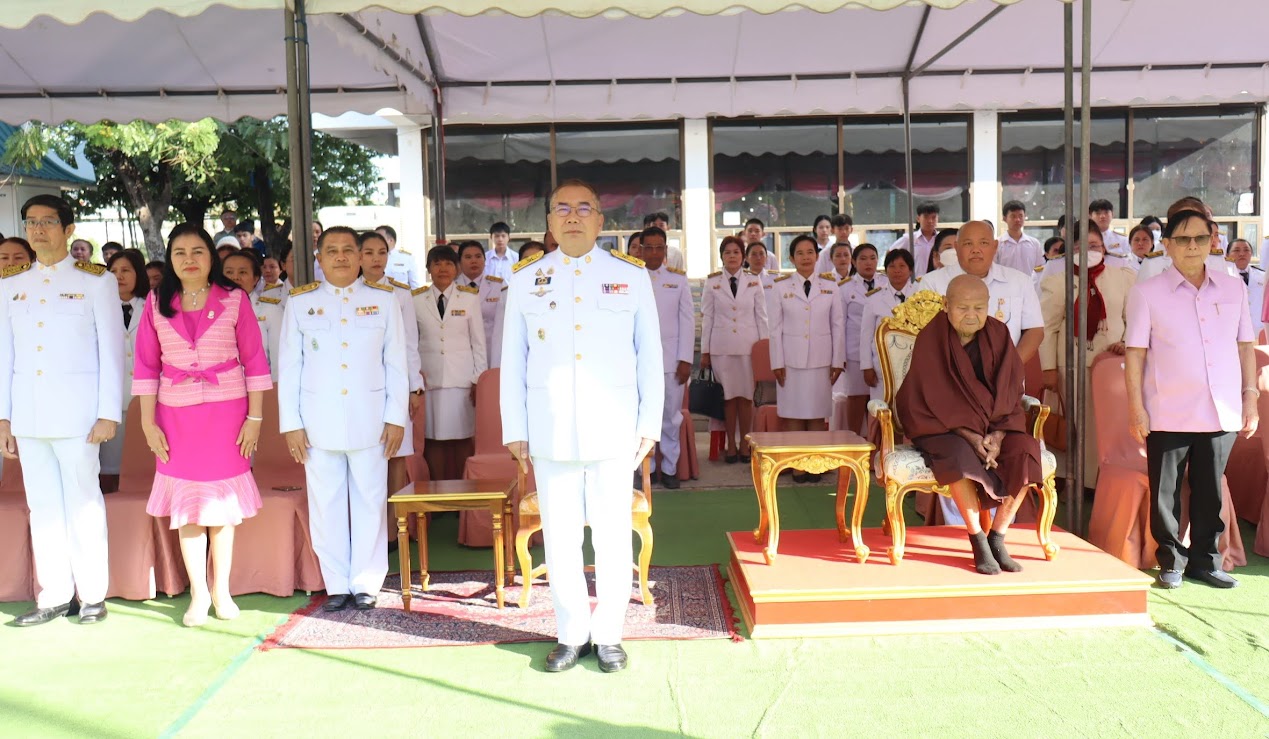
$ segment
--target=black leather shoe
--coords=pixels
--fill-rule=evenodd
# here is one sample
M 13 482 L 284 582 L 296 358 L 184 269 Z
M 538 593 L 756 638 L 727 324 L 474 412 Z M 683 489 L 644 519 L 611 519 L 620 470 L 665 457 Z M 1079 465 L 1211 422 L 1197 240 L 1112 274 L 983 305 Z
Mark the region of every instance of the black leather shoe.
M 352 596 L 348 594 L 336 594 L 334 595 L 329 595 L 327 600 L 322 607 L 323 611 L 328 612 L 336 612 L 344 610 L 352 604 Z
M 739 462 L 739 455 L 733 454 L 725 454 L 724 459 L 725 463 L 730 464 L 735 464 Z
M 680 488 L 680 482 L 676 475 L 667 475 L 662 476 L 662 484 L 665 489 L 674 489 L 676 490 Z
M 590 643 L 579 646 L 573 646 L 557 643 L 556 647 L 548 654 L 545 667 L 547 672 L 562 672 L 570 669 L 576 665 L 579 659 L 588 655 L 591 651 Z
M 39 625 L 44 624 L 56 619 L 67 615 L 71 607 L 71 602 L 63 605 L 47 608 L 36 608 L 26 613 L 16 617 L 13 622 L 15 626 L 24 627 Z
M 618 645 L 596 645 L 596 651 L 599 662 L 600 669 L 606 673 L 610 673 L 624 670 L 628 664 L 628 658 L 622 646 Z
M 89 604 L 83 604 L 80 609 L 78 622 L 81 624 L 93 624 L 104 620 L 107 616 L 107 610 L 104 602 Z
M 1218 570 L 1206 571 L 1194 569 L 1187 569 L 1184 573 L 1186 577 L 1202 582 L 1214 588 L 1227 589 L 1234 588 L 1239 585 L 1238 581 L 1224 571 Z
M 375 608 L 377 603 L 377 598 L 373 595 L 363 593 L 355 594 L 355 606 L 356 610 L 370 610 Z

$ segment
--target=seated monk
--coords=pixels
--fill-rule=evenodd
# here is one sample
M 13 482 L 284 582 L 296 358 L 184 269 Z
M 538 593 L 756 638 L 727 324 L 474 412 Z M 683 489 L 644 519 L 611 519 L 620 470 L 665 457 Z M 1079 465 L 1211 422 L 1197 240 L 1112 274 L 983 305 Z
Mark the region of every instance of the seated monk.
M 1027 432 L 1027 421 L 1022 406 L 1024 368 L 1005 324 L 988 316 L 989 290 L 981 279 L 967 274 L 955 277 L 948 286 L 944 312 L 937 315 L 917 336 L 911 359 L 912 370 L 905 379 L 897 395 L 897 413 L 907 435 L 925 457 L 939 484 L 949 486 L 954 500 L 965 521 L 974 553 L 976 570 L 985 575 L 1019 571 L 1023 568 L 1007 554 L 1004 536 L 1029 486 L 1042 480 L 1039 442 Z M 980 525 L 979 509 L 997 507 L 990 533 L 985 536 Z

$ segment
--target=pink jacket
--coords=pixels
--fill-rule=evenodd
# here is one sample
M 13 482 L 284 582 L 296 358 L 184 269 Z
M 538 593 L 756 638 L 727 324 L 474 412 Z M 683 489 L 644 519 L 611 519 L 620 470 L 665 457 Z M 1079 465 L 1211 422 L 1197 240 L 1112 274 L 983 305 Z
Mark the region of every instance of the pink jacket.
M 171 319 L 164 317 L 157 309 L 155 292 L 147 301 L 136 336 L 135 363 L 132 389 L 134 395 L 158 395 L 158 402 L 170 407 L 181 407 L 242 398 L 249 391 L 263 391 L 272 388 L 269 368 L 259 328 L 246 293 L 213 285 L 192 336 L 179 306 L 179 295 L 172 299 L 178 313 Z

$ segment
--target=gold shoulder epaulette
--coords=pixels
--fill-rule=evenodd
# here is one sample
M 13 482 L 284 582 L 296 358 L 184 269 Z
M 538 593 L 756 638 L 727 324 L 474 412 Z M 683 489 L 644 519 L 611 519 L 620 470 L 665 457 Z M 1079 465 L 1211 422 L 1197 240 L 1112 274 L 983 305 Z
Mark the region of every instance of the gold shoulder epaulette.
M 281 301 L 280 298 L 275 298 L 261 296 L 257 298 L 258 302 L 263 303 L 274 305 L 280 305 Z
M 1033 271 L 1038 273 L 1044 271 L 1046 267 L 1045 265 L 1041 265 L 1034 268 L 1033 267 Z
M 686 276 L 686 271 L 670 267 L 667 267 L 667 271 L 682 276 Z
M 479 294 L 479 289 L 474 287 L 460 285 L 457 289 L 462 292 L 473 294 Z
M 401 282 L 393 278 L 389 278 L 389 283 L 393 286 L 399 288 L 404 289 L 408 291 L 412 288 L 406 283 Z
M 395 250 L 402 254 L 408 256 L 412 254 L 409 250 L 402 248 L 400 248 Z
M 819 275 L 820 278 L 826 280 L 836 282 L 837 279 L 835 274 L 830 272 L 826 272 Z
M 103 265 L 82 261 L 76 261 L 74 265 L 76 269 L 98 276 L 103 275 L 108 269 Z
M 915 282 L 918 283 L 920 283 L 923 278 L 922 276 L 919 276 L 915 278 Z
M 644 261 L 638 258 L 629 255 L 619 251 L 614 250 L 609 253 L 616 258 L 623 261 L 640 268 L 644 268 L 646 266 Z
M 412 291 L 411 292 L 412 296 L 416 296 L 428 291 L 431 285 L 425 285 Z
M 545 256 L 546 252 L 539 252 L 531 256 L 518 261 L 512 268 L 514 274 L 515 273 L 539 260 Z
M 721 270 L 709 274 L 706 278 L 713 278 L 718 276 L 722 274 Z
M 865 297 L 868 297 L 881 291 L 884 288 L 877 287 L 865 293 Z
M 374 283 L 368 282 L 363 283 L 368 287 L 379 290 L 387 292 L 393 292 L 393 287 L 389 285 L 385 285 Z
M 1210 256 L 1222 256 L 1225 254 L 1224 250 L 1217 248 L 1212 248 L 1209 253 Z
M 497 283 L 502 283 L 504 282 L 503 278 L 497 276 L 491 275 L 485 275 L 485 280 Z
M 779 270 L 767 270 L 768 275 L 776 276 L 780 274 Z
M 1145 259 L 1151 259 L 1159 257 L 1164 255 L 1164 252 L 1161 250 L 1155 250 L 1145 255 Z
M 321 281 L 315 281 L 304 285 L 293 288 L 289 294 L 293 296 L 301 295 L 316 290 L 321 285 Z
M 853 278 L 853 276 L 849 276 L 842 279 L 837 283 L 839 286 L 844 285 L 850 282 Z
M 792 274 L 784 274 L 774 279 L 773 282 L 780 282 L 791 278 Z
M 27 271 L 31 266 L 30 262 L 25 264 L 14 265 L 4 268 L 0 273 L 0 278 L 7 278 L 21 273 Z

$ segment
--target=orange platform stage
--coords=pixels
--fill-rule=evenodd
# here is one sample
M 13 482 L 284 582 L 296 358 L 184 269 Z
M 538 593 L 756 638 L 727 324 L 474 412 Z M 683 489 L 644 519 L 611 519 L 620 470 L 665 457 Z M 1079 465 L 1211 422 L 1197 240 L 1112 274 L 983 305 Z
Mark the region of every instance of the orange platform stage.
M 1054 562 L 1045 561 L 1033 526 L 1018 526 L 1008 532 L 1008 550 L 1025 570 L 988 577 L 975 572 L 969 542 L 963 526 L 908 527 L 906 554 L 901 564 L 892 565 L 884 554 L 890 538 L 879 529 L 866 529 L 863 536 L 875 554 L 865 563 L 859 563 L 849 543 L 839 542 L 836 530 L 782 531 L 778 557 L 772 565 L 765 564 L 761 545 L 754 542 L 752 532 L 727 533 L 731 548 L 730 577 L 746 625 L 753 638 L 957 632 L 1005 629 L 1148 626 L 1147 593 L 1153 579 L 1072 534 L 1054 528 L 1052 537 L 1062 549 Z

